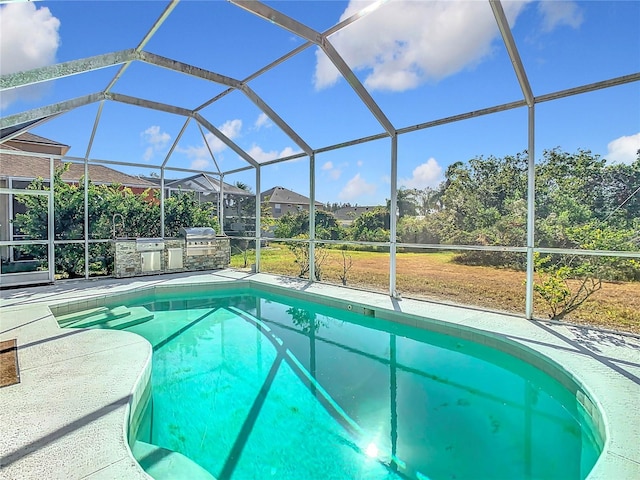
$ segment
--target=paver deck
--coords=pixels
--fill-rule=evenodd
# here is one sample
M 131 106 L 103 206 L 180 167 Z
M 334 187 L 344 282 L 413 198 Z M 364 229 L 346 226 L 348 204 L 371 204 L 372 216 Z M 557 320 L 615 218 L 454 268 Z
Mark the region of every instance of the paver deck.
M 84 308 L 96 308 L 101 298 L 150 287 L 204 286 L 219 282 L 245 282 L 306 292 L 322 297 L 326 303 L 349 302 L 383 311 L 409 313 L 452 324 L 482 330 L 491 336 L 478 336 L 478 341 L 489 342 L 492 335 L 527 347 L 558 364 L 583 386 L 601 413 L 606 439 L 603 452 L 588 479 L 640 479 L 640 339 L 633 336 L 550 322 L 533 322 L 509 315 L 410 299 L 399 300 L 380 294 L 264 274 L 251 274 L 230 270 L 210 272 L 117 279 L 59 282 L 53 285 L 0 290 L 0 340 L 17 338 L 21 383 L 0 389 L 0 477 L 10 479 L 39 478 L 55 479 L 150 478 L 135 461 L 129 448 L 126 435 L 130 411 L 136 407 L 149 380 L 151 365 L 151 347 L 147 341 L 132 333 L 121 331 L 60 328 L 48 307 L 80 302 Z

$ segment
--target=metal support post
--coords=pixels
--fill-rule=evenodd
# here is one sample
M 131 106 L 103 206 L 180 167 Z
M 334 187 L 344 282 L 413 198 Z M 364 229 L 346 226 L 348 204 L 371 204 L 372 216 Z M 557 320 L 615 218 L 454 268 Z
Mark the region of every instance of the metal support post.
M 85 267 L 85 279 L 89 279 L 89 266 L 90 262 L 89 243 L 89 213 L 88 208 L 89 204 L 88 197 L 89 179 L 88 162 L 88 158 L 85 158 L 84 167 L 84 238 L 84 245 Z
M 55 234 L 55 230 L 54 187 L 54 176 L 55 172 L 54 163 L 54 158 L 50 156 L 49 160 L 50 164 L 49 169 L 50 171 L 49 176 L 50 180 L 48 200 L 48 251 L 49 273 L 49 279 L 52 283 L 55 279 L 55 248 L 54 244 Z
M 224 176 L 222 173 L 219 177 L 218 205 L 218 218 L 220 233 L 222 235 L 224 235 L 224 191 L 223 187 L 224 181 L 223 183 Z
M 525 315 L 527 319 L 533 319 L 533 310 L 534 258 L 535 226 L 535 121 L 535 105 L 528 106 L 528 172 L 527 176 L 528 180 L 527 193 L 527 228 L 526 289 L 526 296 Z
M 261 176 L 261 168 L 262 167 L 258 166 L 255 168 L 256 172 L 256 194 L 255 192 L 256 197 L 255 230 L 255 272 L 258 273 L 260 272 L 260 260 L 261 238 Z
M 313 152 L 310 156 L 310 164 L 309 168 L 310 176 L 310 194 L 309 217 L 309 277 L 310 281 L 316 281 L 315 256 L 315 155 Z
M 396 251 L 397 203 L 397 135 L 394 134 L 391 138 L 391 183 L 390 220 L 390 267 L 389 288 L 390 296 L 394 298 L 398 297 L 396 286 Z
M 165 237 L 165 169 L 164 164 L 160 170 L 160 231 L 160 237 L 163 238 Z

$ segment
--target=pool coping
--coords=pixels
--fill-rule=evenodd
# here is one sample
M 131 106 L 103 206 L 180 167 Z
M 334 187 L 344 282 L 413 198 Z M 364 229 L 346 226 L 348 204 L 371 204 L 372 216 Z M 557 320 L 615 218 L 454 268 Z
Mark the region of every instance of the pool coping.
M 47 478 L 150 478 L 133 459 L 126 438 L 129 418 L 139 403 L 150 377 L 151 348 L 147 341 L 126 331 L 61 330 L 52 314 L 102 306 L 112 295 L 141 295 L 153 289 L 189 290 L 246 286 L 276 293 L 315 295 L 329 306 L 353 310 L 368 309 L 378 318 L 397 322 L 400 312 L 408 324 L 444 331 L 455 327 L 468 339 L 503 349 L 525 347 L 529 360 L 543 370 L 558 374 L 558 368 L 567 375 L 561 381 L 581 385 L 577 400 L 593 414 L 596 425 L 606 436 L 603 452 L 589 476 L 588 480 L 640 478 L 640 359 L 640 338 L 551 322 L 532 322 L 516 316 L 413 299 L 395 299 L 383 294 L 261 273 L 252 274 L 231 270 L 220 270 L 211 272 L 62 283 L 52 285 L 0 291 L 0 340 L 17 338 L 22 383 L 0 389 L 2 423 L 9 434 L 0 439 L 0 469 L 10 478 L 41 475 Z M 43 399 L 49 413 L 45 421 L 40 421 Z M 98 370 L 102 376 L 95 383 L 90 374 Z M 32 418 L 32 427 L 24 428 L 25 418 Z M 78 384 L 67 380 L 78 377 L 84 380 Z M 70 447 L 74 456 L 63 455 Z

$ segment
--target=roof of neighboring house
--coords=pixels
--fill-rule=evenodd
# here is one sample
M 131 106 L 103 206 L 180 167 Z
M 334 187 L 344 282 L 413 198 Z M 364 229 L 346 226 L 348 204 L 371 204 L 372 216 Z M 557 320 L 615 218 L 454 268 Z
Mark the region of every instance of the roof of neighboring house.
M 4 143 L 3 149 L 15 151 L 16 153 L 0 154 L 0 177 L 25 179 L 29 180 L 40 177 L 46 179 L 50 177 L 49 158 L 20 155 L 21 150 Z M 119 184 L 129 187 L 139 187 L 143 188 L 156 187 L 153 183 L 135 176 L 126 174 L 102 165 L 88 164 L 89 179 L 96 184 Z M 71 163 L 69 169 L 62 176 L 63 180 L 69 182 L 78 182 L 84 175 L 84 164 Z M 59 160 L 54 160 L 54 165 L 57 169 L 63 162 Z
M 305 205 L 309 205 L 310 199 L 305 196 L 279 186 L 277 186 L 261 193 L 261 201 L 264 201 L 268 196 L 270 204 L 271 203 Z M 323 206 L 323 202 L 315 201 L 316 206 Z
M 36 144 L 40 144 L 50 146 L 59 147 L 61 150 L 63 155 L 69 150 L 69 146 L 47 138 L 34 134 L 30 132 L 24 132 L 12 139 L 6 142 L 15 142 Z M 25 147 L 23 150 L 28 151 Z
M 334 216 L 339 220 L 352 220 L 358 217 L 362 214 L 368 211 L 372 211 L 379 206 L 355 206 L 353 207 L 343 207 L 333 212 Z
M 186 178 L 167 181 L 165 179 L 165 188 L 179 188 L 198 191 L 208 193 L 220 193 L 220 178 L 212 176 L 207 174 L 199 173 Z M 253 196 L 253 193 L 230 184 L 222 182 L 223 193 L 226 194 L 248 196 Z

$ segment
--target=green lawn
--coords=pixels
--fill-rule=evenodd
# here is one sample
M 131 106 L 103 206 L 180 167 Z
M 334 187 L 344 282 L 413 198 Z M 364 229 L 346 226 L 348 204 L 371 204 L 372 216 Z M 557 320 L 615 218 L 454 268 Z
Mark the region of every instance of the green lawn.
M 480 266 L 461 265 L 454 262 L 455 252 L 436 252 L 432 253 L 398 253 L 396 258 L 397 270 L 397 291 L 405 297 L 422 298 L 451 302 L 522 314 L 525 308 L 525 273 L 509 269 Z M 578 310 L 567 316 L 564 320 L 631 332 L 640 333 L 640 282 L 603 282 L 603 288 L 592 295 Z M 340 250 L 324 249 L 326 256 L 321 264 L 322 282 L 342 284 L 341 277 L 346 276 L 347 286 L 388 293 L 389 279 L 389 256 L 387 252 L 346 251 L 344 259 Z M 291 251 L 286 246 L 273 244 L 261 250 L 261 272 L 297 277 L 300 275 L 300 267 Z M 254 251 L 249 251 L 246 268 L 242 254 L 233 254 L 231 261 L 231 268 L 248 269 L 255 259 Z M 549 310 L 542 298 L 536 298 L 534 306 L 536 318 L 549 318 Z

